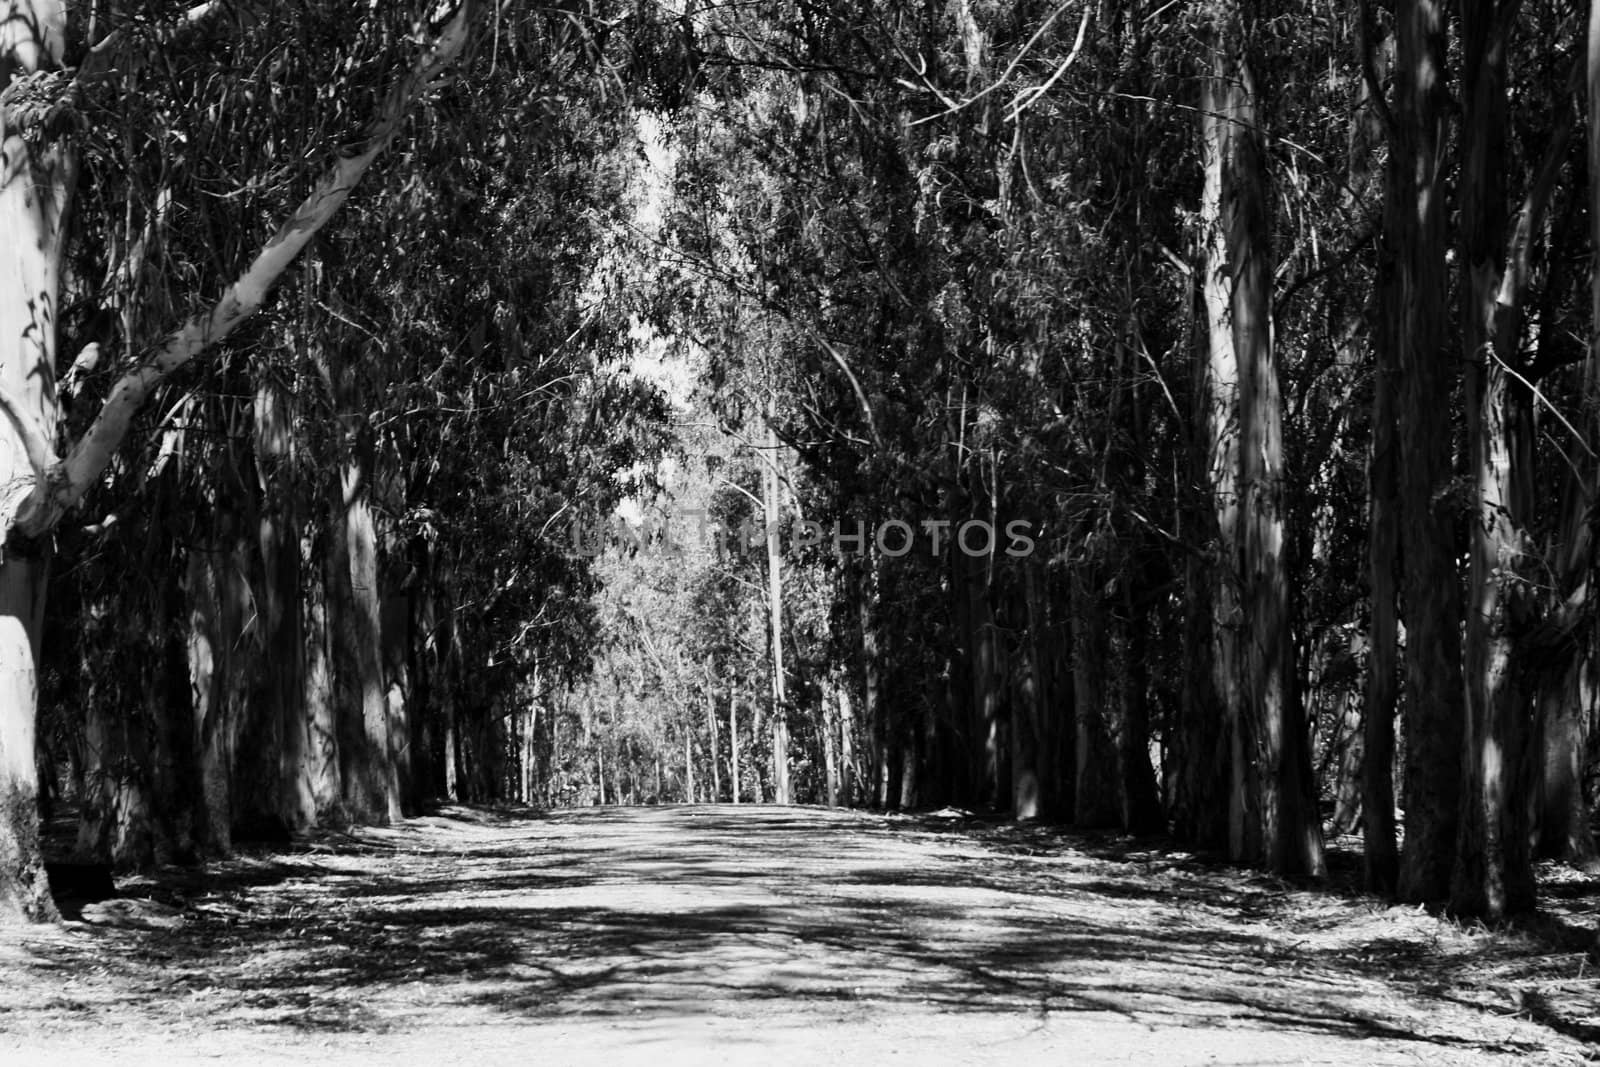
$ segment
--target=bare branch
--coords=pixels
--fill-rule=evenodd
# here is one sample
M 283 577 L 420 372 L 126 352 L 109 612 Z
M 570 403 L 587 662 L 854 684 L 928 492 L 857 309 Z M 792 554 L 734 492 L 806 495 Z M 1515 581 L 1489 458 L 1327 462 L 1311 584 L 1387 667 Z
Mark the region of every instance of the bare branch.
M 923 76 L 923 85 L 947 104 L 946 110 L 914 120 L 907 125 L 913 127 L 944 118 L 976 103 L 1006 83 L 1032 49 L 1062 14 L 1070 7 L 1073 0 L 1069 0 L 1051 12 L 1024 46 L 1013 58 L 998 78 L 979 92 L 963 101 L 952 102 Z M 1085 20 L 1089 16 L 1086 9 Z M 1080 41 L 1083 32 L 1080 28 Z
M 882 442 L 876 427 L 873 409 L 859 381 L 838 349 L 819 333 L 812 331 L 814 339 L 826 350 L 846 376 L 862 408 L 867 427 L 874 443 L 881 448 Z
M 1012 110 L 1006 117 L 1007 121 L 1015 122 L 1024 111 L 1041 97 L 1061 79 L 1076 60 L 1081 52 L 1092 13 L 1094 8 L 1086 6 L 1071 51 L 1048 80 L 1042 84 L 1018 94 L 1014 100 Z

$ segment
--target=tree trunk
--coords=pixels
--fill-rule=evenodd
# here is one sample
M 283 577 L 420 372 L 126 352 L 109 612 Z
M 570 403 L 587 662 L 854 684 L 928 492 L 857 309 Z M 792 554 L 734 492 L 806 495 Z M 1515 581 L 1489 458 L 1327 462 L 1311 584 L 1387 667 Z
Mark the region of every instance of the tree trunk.
M 970 717 L 972 750 L 966 803 L 993 810 L 1003 810 L 1010 798 L 1004 779 L 1000 684 L 1002 679 L 991 589 L 991 556 L 966 557 L 958 548 L 955 554 L 965 562 L 966 592 L 970 605 L 971 642 Z M 946 790 L 953 783 L 943 783 Z
M 215 547 L 190 550 L 184 592 L 188 608 L 188 665 L 202 778 L 202 790 L 212 846 L 223 854 L 231 848 L 234 779 L 238 731 L 248 704 L 250 682 L 258 671 L 254 632 L 249 625 L 256 612 L 248 584 L 249 546 L 240 543 L 233 529 L 220 530 Z
M 1098 583 L 1080 567 L 1072 579 L 1073 634 L 1076 728 L 1077 735 L 1074 816 L 1075 824 L 1087 828 L 1108 828 L 1121 826 L 1122 809 L 1115 753 L 1106 720 L 1110 697 L 1106 674 L 1110 651 L 1108 620 L 1101 604 Z
M 881 649 L 874 601 L 878 592 L 871 563 L 864 561 L 850 573 L 858 579 L 852 593 L 859 610 L 863 693 L 862 716 L 869 748 L 869 779 L 866 799 L 880 810 L 886 810 L 889 804 L 889 782 L 888 733 L 882 698 L 883 691 Z
M 766 461 L 761 468 L 765 527 L 764 534 L 769 584 L 770 648 L 772 708 L 771 731 L 774 803 L 785 805 L 792 803 L 789 770 L 789 742 L 787 680 L 784 668 L 783 639 L 783 602 L 781 544 L 779 529 L 781 509 L 778 442 L 773 424 L 774 412 L 770 398 L 766 409 Z
M 0 571 L 0 924 L 18 921 L 45 922 L 57 917 L 45 874 L 39 836 L 34 730 L 38 695 L 35 654 L 42 618 L 46 563 L 17 554 L 10 545 Z
M 340 642 L 335 632 L 342 629 L 343 620 L 338 613 L 337 575 L 329 564 L 329 540 L 334 535 L 324 521 L 302 541 L 301 565 L 306 579 L 303 586 L 302 623 L 305 638 L 304 745 L 301 790 L 310 796 L 316 825 L 340 824 L 346 820 L 340 759 L 343 747 L 338 734 L 336 663 Z
M 1397 297 L 1394 259 L 1386 253 L 1379 263 L 1379 320 L 1373 333 L 1374 361 L 1367 548 L 1370 589 L 1367 674 L 1362 722 L 1361 796 L 1365 884 L 1369 891 L 1387 894 L 1397 890 L 1399 871 L 1394 804 L 1393 766 L 1395 747 L 1394 719 L 1398 703 L 1399 678 L 1396 575 L 1399 563 L 1400 519 L 1398 492 L 1398 452 L 1395 391 L 1398 372 L 1396 325 L 1402 311 L 1391 302 Z
M 1522 384 L 1511 379 L 1521 333 L 1514 300 L 1506 306 L 1505 251 L 1506 62 L 1500 3 L 1464 6 L 1461 17 L 1463 164 L 1459 181 L 1461 249 L 1461 320 L 1469 455 L 1477 514 L 1472 524 L 1465 658 L 1466 707 L 1461 810 L 1451 891 L 1451 909 L 1456 914 L 1495 920 L 1533 907 L 1534 895 L 1525 786 L 1529 679 L 1520 678 L 1515 640 L 1529 618 L 1524 576 L 1528 551 L 1521 532 L 1530 512 L 1531 399 Z
M 1012 709 L 1011 742 L 1012 809 L 1014 818 L 1020 821 L 1035 821 L 1053 808 L 1054 778 L 1056 770 L 1047 754 L 1047 718 L 1051 712 L 1049 679 L 1045 662 L 1045 616 L 1042 585 L 1043 563 L 1033 556 L 1023 562 L 1023 594 L 1026 613 L 1026 634 L 1023 647 L 1023 677 Z
M 841 760 L 841 805 L 847 807 L 853 806 L 860 801 L 859 775 L 854 746 L 854 724 L 850 691 L 851 680 L 847 674 L 840 678 L 836 691 L 838 703 L 838 718 Z
M 1597 690 L 1592 659 L 1574 655 L 1561 677 L 1548 679 L 1540 691 L 1537 760 L 1537 855 L 1558 860 L 1591 873 L 1600 872 L 1600 859 L 1591 825 L 1591 814 L 1584 790 L 1585 755 L 1588 749 L 1589 725 L 1596 708 Z
M 1383 306 L 1398 309 L 1396 340 L 1400 386 L 1396 414 L 1400 463 L 1401 545 L 1406 663 L 1404 808 L 1406 817 L 1398 894 L 1410 901 L 1441 901 L 1448 895 L 1458 824 L 1464 705 L 1460 634 L 1460 594 L 1455 561 L 1451 407 L 1455 358 L 1445 345 L 1445 232 L 1448 195 L 1442 177 L 1442 139 L 1448 108 L 1445 75 L 1445 10 L 1440 0 L 1412 0 L 1398 9 L 1393 113 L 1395 126 L 1386 182 L 1386 254 L 1395 257 L 1394 293 Z
M 383 669 L 382 614 L 378 577 L 377 542 L 366 488 L 370 485 L 370 450 L 358 447 L 359 458 L 345 466 L 340 492 L 342 531 L 347 548 L 348 572 L 340 576 L 348 582 L 353 662 L 346 666 L 352 671 L 359 700 L 361 731 L 356 751 L 347 755 L 345 784 L 348 804 L 359 817 L 383 825 L 401 818 L 399 780 L 390 733 L 390 715 Z M 489 754 L 480 752 L 480 760 Z
M 718 721 L 715 710 L 715 698 L 708 679 L 708 686 L 704 694 L 704 700 L 708 726 L 709 738 L 708 760 L 712 777 L 710 802 L 717 803 L 721 798 L 721 787 L 719 761 Z
M 90 685 L 85 711 L 89 787 L 83 796 L 77 850 L 83 859 L 132 868 L 196 861 L 216 840 L 208 821 L 200 760 L 201 744 L 188 663 L 188 637 L 181 584 L 187 567 L 157 564 L 149 581 L 130 583 L 127 601 L 141 615 L 134 634 L 119 641 L 111 661 L 116 667 Z
M 730 744 L 730 766 L 731 802 L 737 805 L 740 801 L 739 745 L 738 740 L 737 709 L 738 695 L 736 686 L 730 683 L 729 696 L 728 728 Z
M 1179 839 L 1204 849 L 1225 848 L 1228 834 L 1227 788 L 1229 777 L 1229 743 L 1226 718 L 1218 688 L 1218 672 L 1214 667 L 1216 616 L 1214 605 L 1216 563 L 1192 552 L 1185 562 L 1183 621 L 1183 681 L 1179 725 L 1175 739 L 1171 783 L 1174 833 Z M 1196 486 L 1206 486 L 1207 452 L 1195 447 Z M 1195 519 L 1189 527 L 1206 528 L 1213 505 L 1208 502 L 1190 509 Z M 1197 378 L 1204 381 L 1204 362 L 1200 362 Z
M 0 115 L 0 229 L 8 249 L 0 259 L 0 384 L 23 410 L 16 414 L 34 419 L 47 442 L 55 442 L 58 411 L 54 381 L 63 234 L 74 182 L 76 160 L 66 143 L 38 146 L 5 113 Z M 37 667 L 47 568 L 42 547 L 10 540 L 0 563 L 0 923 L 55 919 L 40 851 L 35 746 L 38 693 Z M 64 0 L 13 0 L 5 5 L 0 31 L 0 90 L 17 77 L 60 65 L 65 38 L 67 9 Z M 0 422 L 0 521 L 0 538 L 8 533 L 33 477 L 23 439 L 10 418 Z
M 1321 834 L 1311 790 L 1298 758 L 1306 728 L 1294 687 L 1294 648 L 1284 527 L 1282 412 L 1271 326 L 1269 194 L 1259 124 L 1257 92 L 1239 13 L 1230 6 L 1219 11 L 1201 118 L 1204 164 L 1202 219 L 1209 243 L 1204 281 L 1209 333 L 1209 439 L 1221 563 L 1213 590 L 1217 690 L 1226 713 L 1230 732 L 1229 855 L 1281 873 L 1320 875 L 1324 869 Z
M 282 827 L 297 828 L 314 823 L 318 812 L 302 767 L 307 729 L 305 713 L 305 639 L 300 610 L 302 587 L 298 493 L 294 423 L 288 391 L 265 375 L 257 387 L 255 402 L 255 440 L 258 475 L 258 548 L 260 555 L 260 588 L 256 597 L 264 635 L 264 675 L 257 693 L 262 707 L 252 717 L 252 733 L 244 742 L 247 749 L 265 754 L 256 795 L 249 798 L 242 814 L 250 832 L 281 832 Z
M 1229 273 L 1229 229 L 1224 216 L 1227 200 L 1237 194 L 1227 186 L 1234 140 L 1232 111 L 1238 108 L 1226 51 L 1218 44 L 1215 72 L 1205 81 L 1201 118 L 1204 176 L 1200 221 L 1207 244 L 1203 281 L 1208 340 L 1202 392 L 1206 425 L 1207 484 L 1215 516 L 1215 563 L 1206 578 L 1211 609 L 1211 688 L 1221 713 L 1227 753 L 1226 799 L 1228 852 L 1234 859 L 1245 859 L 1258 852 L 1259 842 L 1248 840 L 1247 809 L 1252 790 L 1246 744 L 1244 676 L 1244 608 L 1238 568 L 1243 547 L 1240 508 L 1240 369 L 1231 321 L 1233 280 Z
M 412 596 L 407 592 L 388 592 L 383 598 L 381 624 L 386 708 L 402 812 L 409 815 L 420 812 L 426 799 L 425 781 L 424 744 L 419 743 L 419 723 L 425 718 L 414 698 L 415 675 L 412 669 L 409 652 L 412 644 Z M 385 584 L 392 590 L 393 582 Z
M 1121 776 L 1122 826 L 1128 832 L 1139 836 L 1164 833 L 1166 822 L 1150 757 L 1147 620 L 1136 613 L 1130 596 L 1126 605 L 1130 620 L 1124 625 L 1124 652 L 1121 729 L 1118 733 L 1118 764 Z
M 1600 347 L 1589 345 L 1583 379 L 1585 451 L 1573 450 L 1573 472 L 1566 489 L 1557 550 L 1550 569 L 1558 575 L 1559 613 L 1574 620 L 1556 640 L 1565 653 L 1564 678 L 1547 681 L 1539 706 L 1538 793 L 1538 847 L 1540 854 L 1564 860 L 1589 872 L 1600 870 L 1584 783 L 1585 762 L 1590 752 L 1589 732 L 1595 729 L 1597 696 L 1600 691 L 1600 629 L 1578 625 L 1575 620 L 1590 617 L 1594 595 L 1596 451 L 1600 451 Z M 1590 4 L 1586 44 L 1587 150 L 1588 174 L 1600 176 L 1600 4 Z M 1600 182 L 1591 179 L 1587 190 L 1591 245 L 1600 270 Z M 1600 274 L 1596 272 L 1591 285 L 1591 323 L 1600 324 Z
M 840 781 L 835 740 L 835 704 L 832 679 L 824 679 L 821 686 L 820 729 L 822 737 L 824 763 L 825 803 L 829 808 L 839 806 Z
M 1367 558 L 1370 590 L 1367 669 L 1361 723 L 1361 813 L 1364 842 L 1364 879 L 1367 890 L 1388 895 L 1396 890 L 1399 874 L 1394 797 L 1395 718 L 1399 692 L 1399 653 L 1397 615 L 1397 575 L 1400 562 L 1399 454 L 1396 425 L 1401 309 L 1393 302 L 1398 296 L 1398 266 L 1393 246 L 1395 234 L 1389 232 L 1378 260 L 1373 306 L 1377 317 L 1370 327 L 1373 373 L 1368 490 Z M 1386 39 L 1387 47 L 1366 44 L 1363 30 L 1364 61 L 1373 75 L 1372 84 L 1363 78 L 1359 117 L 1352 136 L 1352 184 L 1366 190 L 1373 144 L 1381 133 L 1386 107 L 1381 98 L 1381 73 L 1393 69 L 1393 40 Z M 1392 213 L 1398 203 L 1391 170 L 1386 228 L 1400 222 Z

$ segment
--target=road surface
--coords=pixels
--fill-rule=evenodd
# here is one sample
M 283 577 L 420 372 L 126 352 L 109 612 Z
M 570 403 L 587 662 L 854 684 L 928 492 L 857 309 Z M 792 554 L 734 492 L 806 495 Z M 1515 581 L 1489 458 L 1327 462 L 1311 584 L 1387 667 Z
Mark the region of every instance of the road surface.
M 1532 992 L 1492 988 L 1515 948 L 1408 910 L 1354 897 L 1303 891 L 1170 852 L 959 819 L 911 819 L 805 808 L 691 806 L 516 814 L 456 809 L 384 830 L 365 830 L 123 887 L 169 905 L 9 939 L 0 952 L 0 1062 L 469 1064 L 846 1063 L 1397 1064 L 1579 1062 L 1589 1053 L 1582 1010 L 1554 1010 L 1593 986 L 1593 973 L 1553 987 L 1548 969 Z

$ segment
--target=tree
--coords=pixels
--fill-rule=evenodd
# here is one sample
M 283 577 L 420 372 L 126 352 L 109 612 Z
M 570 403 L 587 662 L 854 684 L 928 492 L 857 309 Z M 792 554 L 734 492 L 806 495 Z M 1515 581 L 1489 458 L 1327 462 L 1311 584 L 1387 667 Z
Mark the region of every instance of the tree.
M 0 224 L 17 248 L 11 274 L 0 283 L 0 335 L 15 339 L 0 373 L 0 405 L 6 414 L 8 453 L 0 520 L 9 537 L 0 582 L 0 842 L 0 913 L 10 919 L 46 919 L 53 914 L 39 854 L 34 744 L 46 561 L 42 539 L 98 480 L 126 436 L 137 411 L 162 380 L 225 339 L 263 305 L 270 289 L 310 240 L 327 224 L 436 80 L 465 48 L 480 9 L 470 0 L 457 5 L 425 31 L 420 47 L 388 82 L 359 132 L 337 148 L 306 194 L 214 302 L 176 324 L 167 338 L 123 368 L 94 420 L 60 457 L 55 443 L 61 416 L 57 382 L 61 287 L 72 205 L 81 172 L 69 121 L 75 99 L 114 86 L 117 75 L 181 44 L 187 35 L 213 33 L 227 6 L 212 2 L 162 20 L 154 33 L 137 33 L 134 24 L 109 30 L 75 56 L 67 45 L 85 36 L 66 0 L 9 0 L 0 32 L 0 78 L 4 83 L 4 139 L 0 146 Z M 384 42 L 413 39 L 399 31 Z

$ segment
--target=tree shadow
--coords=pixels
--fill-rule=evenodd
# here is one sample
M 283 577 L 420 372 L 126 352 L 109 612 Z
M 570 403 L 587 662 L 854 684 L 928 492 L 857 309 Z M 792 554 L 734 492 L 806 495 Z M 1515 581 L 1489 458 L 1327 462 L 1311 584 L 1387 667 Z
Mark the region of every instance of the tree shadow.
M 416 1011 L 469 1010 L 514 1018 L 663 1018 L 722 1011 L 756 1000 L 850 1012 L 889 1008 L 942 1013 L 1113 1014 L 1153 1026 L 1246 1027 L 1354 1040 L 1380 1038 L 1442 1048 L 1479 1048 L 1482 1041 L 1396 1008 L 1400 996 L 1444 1010 L 1476 1010 L 1426 986 L 1459 966 L 1404 938 L 1322 948 L 1272 925 L 1287 906 L 1275 882 L 1138 843 L 1031 828 L 874 819 L 801 808 L 662 807 L 553 813 L 446 811 L 401 827 L 320 838 L 289 853 L 164 874 L 144 888 L 189 916 L 177 931 L 103 931 L 92 944 L 46 951 L 28 964 L 40 974 L 70 973 L 109 954 L 123 1007 L 180 1012 L 186 1000 L 222 1005 L 218 1025 L 280 1026 L 303 1031 L 376 1032 L 399 1026 Z M 1542 1015 L 1527 1015 L 1568 1039 L 1593 1042 L 1595 1028 L 1552 1010 Z M 168 999 L 150 995 L 158 971 Z

